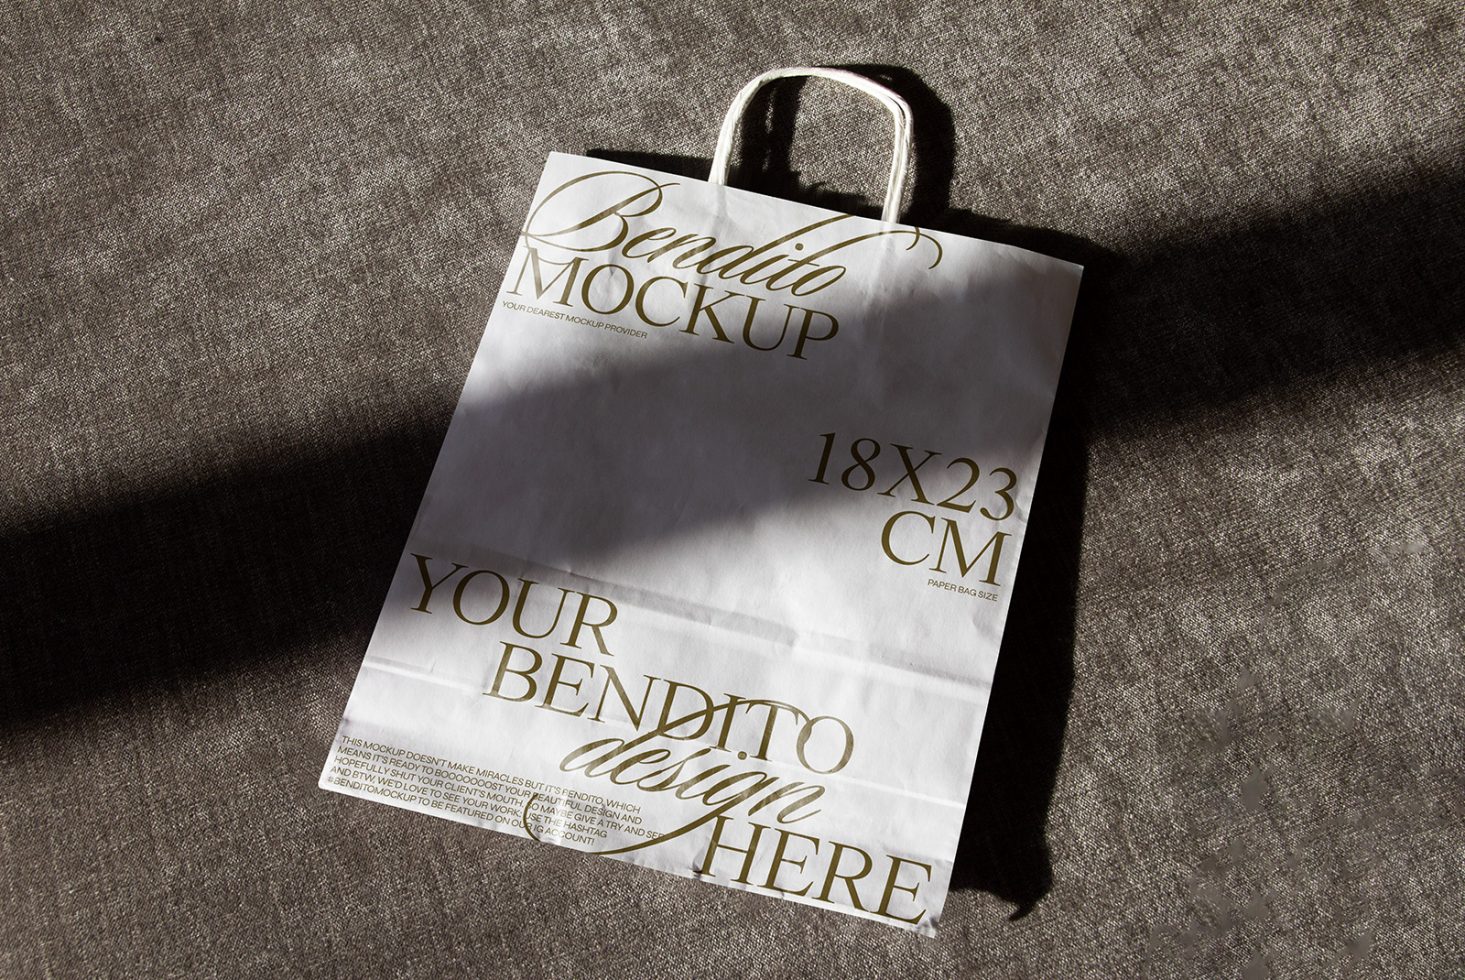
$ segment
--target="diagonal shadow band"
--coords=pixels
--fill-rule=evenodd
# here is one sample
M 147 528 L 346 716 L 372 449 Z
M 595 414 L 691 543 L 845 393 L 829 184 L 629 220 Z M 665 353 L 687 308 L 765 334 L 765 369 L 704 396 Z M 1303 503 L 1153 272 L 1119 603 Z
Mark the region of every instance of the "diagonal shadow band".
M 1179 234 L 1119 257 L 1072 236 L 1014 225 L 949 208 L 941 187 L 951 114 L 914 79 L 895 77 L 917 112 L 919 165 L 909 215 L 932 228 L 1017 244 L 1085 264 L 1086 273 L 994 691 L 953 885 L 986 889 L 1029 909 L 1047 891 L 1050 875 L 1044 825 L 1059 760 L 1073 675 L 1073 616 L 1089 447 L 1097 439 L 1124 438 L 1139 427 L 1184 427 L 1190 418 L 1357 370 L 1384 370 L 1399 360 L 1460 354 L 1463 283 L 1451 267 L 1461 252 L 1461 174 L 1429 174 L 1239 227 Z M 86 708 L 94 699 L 152 689 L 178 694 L 213 675 L 263 667 L 313 642 L 347 639 L 363 647 L 441 440 L 444 418 L 376 435 L 345 436 L 326 448 L 290 448 L 240 467 L 180 475 L 173 489 L 87 509 L 33 517 L 3 530 L 0 683 L 7 728 Z M 862 214 L 874 209 L 804 183 L 768 136 L 745 131 L 747 170 L 735 179 L 743 186 Z M 606 152 L 624 161 L 704 178 L 706 160 Z M 773 89 L 748 125 L 787 126 L 789 93 Z
M 915 177 L 901 220 L 921 227 L 1023 247 L 1085 265 L 1082 323 L 1077 317 L 1068 356 L 1094 383 L 1075 378 L 1095 410 L 1085 423 L 1096 436 L 1128 432 L 1136 425 L 1181 425 L 1191 416 L 1362 366 L 1385 370 L 1398 361 L 1458 351 L 1465 340 L 1465 282 L 1456 267 L 1465 247 L 1465 167 L 1427 168 L 1401 159 L 1399 174 L 1387 183 L 1358 183 L 1345 195 L 1303 201 L 1223 225 L 1180 227 L 1116 253 L 1110 247 L 1055 230 L 1035 227 L 949 206 L 956 147 L 952 111 L 914 73 L 891 65 L 838 65 L 877 78 L 902 94 L 914 111 Z M 768 194 L 870 217 L 879 216 L 879 204 L 854 193 L 837 191 L 790 168 L 790 153 L 803 79 L 787 79 L 761 90 L 744 117 L 739 139 L 743 152 L 729 183 Z M 709 158 L 590 150 L 595 155 L 704 180 Z

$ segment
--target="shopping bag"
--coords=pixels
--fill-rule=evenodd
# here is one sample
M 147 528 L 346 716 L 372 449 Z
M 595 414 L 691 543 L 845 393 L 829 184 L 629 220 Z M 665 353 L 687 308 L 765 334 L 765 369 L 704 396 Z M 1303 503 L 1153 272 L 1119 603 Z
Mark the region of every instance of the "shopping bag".
M 321 776 L 321 788 L 931 934 L 943 908 L 1081 269 L 1025 250 L 903 225 L 897 219 L 910 150 L 909 109 L 895 93 L 859 75 L 829 69 L 779 69 L 749 82 L 726 115 L 708 182 L 558 152 L 549 156 Z M 762 83 L 790 75 L 822 75 L 874 96 L 892 112 L 895 157 L 879 222 L 726 187 L 732 140 L 744 107 Z

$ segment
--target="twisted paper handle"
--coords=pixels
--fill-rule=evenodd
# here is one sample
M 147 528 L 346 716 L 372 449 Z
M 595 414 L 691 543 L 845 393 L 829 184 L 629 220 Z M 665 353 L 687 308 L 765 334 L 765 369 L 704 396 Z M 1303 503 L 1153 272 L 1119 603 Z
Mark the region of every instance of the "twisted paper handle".
M 760 88 L 774 80 L 792 77 L 820 77 L 843 83 L 876 99 L 890 111 L 894 121 L 893 156 L 881 221 L 896 224 L 906 183 L 912 146 L 909 105 L 898 94 L 873 80 L 849 71 L 819 67 L 791 67 L 771 70 L 756 77 L 743 87 L 732 102 L 722 124 L 712 162 L 709 182 L 720 185 L 726 184 L 728 169 L 737 127 L 748 104 Z

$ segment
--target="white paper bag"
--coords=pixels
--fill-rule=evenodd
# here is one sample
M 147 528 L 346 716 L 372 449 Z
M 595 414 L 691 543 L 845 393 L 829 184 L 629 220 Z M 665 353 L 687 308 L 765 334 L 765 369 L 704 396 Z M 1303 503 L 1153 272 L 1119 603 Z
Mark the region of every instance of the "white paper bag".
M 789 69 L 755 78 L 728 111 L 708 183 L 600 160 L 550 155 L 320 780 L 323 788 L 704 880 L 838 910 L 931 934 L 943 907 L 1081 269 L 1028 251 L 900 225 L 896 220 L 910 146 L 907 107 L 895 94 L 858 75 L 823 69 Z M 789 74 L 822 74 L 878 97 L 896 119 L 895 157 L 882 221 L 839 214 L 723 186 L 738 116 L 761 83 Z

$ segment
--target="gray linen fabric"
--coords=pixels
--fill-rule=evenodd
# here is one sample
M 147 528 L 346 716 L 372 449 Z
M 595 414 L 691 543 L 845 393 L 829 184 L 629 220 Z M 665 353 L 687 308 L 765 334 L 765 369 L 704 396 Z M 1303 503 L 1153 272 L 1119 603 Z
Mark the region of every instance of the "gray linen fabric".
M 707 5 L 682 1 L 447 5 L 17 3 L 0 20 L 0 486 L 0 708 L 0 975 L 525 976 L 1459 976 L 1464 969 L 1465 547 L 1462 18 L 1458 4 L 1136 3 L 1105 12 L 1080 2 Z M 916 102 L 921 154 L 908 214 L 931 227 L 1026 244 L 1088 265 L 951 898 L 935 940 L 320 792 L 317 775 L 545 155 L 558 148 L 704 174 L 720 115 L 739 84 L 765 68 L 798 63 L 868 65 Z M 758 189 L 872 212 L 888 145 L 879 109 L 832 85 L 779 88 L 747 128 L 741 181 Z

